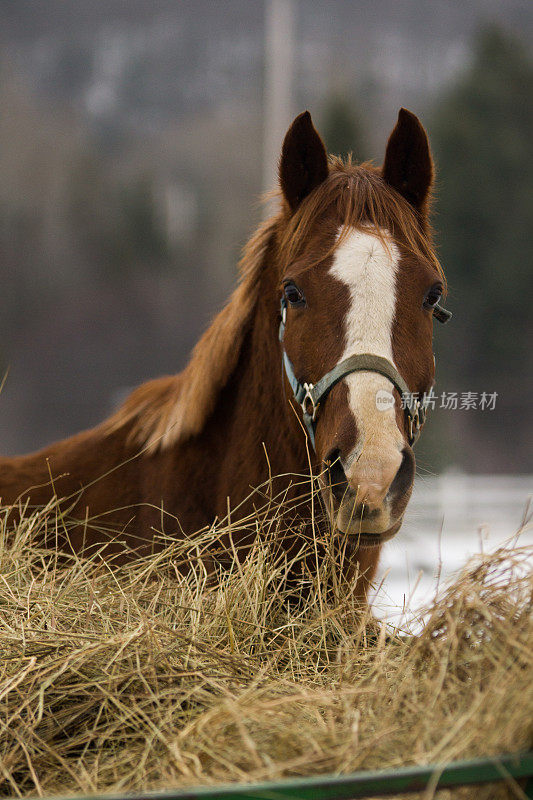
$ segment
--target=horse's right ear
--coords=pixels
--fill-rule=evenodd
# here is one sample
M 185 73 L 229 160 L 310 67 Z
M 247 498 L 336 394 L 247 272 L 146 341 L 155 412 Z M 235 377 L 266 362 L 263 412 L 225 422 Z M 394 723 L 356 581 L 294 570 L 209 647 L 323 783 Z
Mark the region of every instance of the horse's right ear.
M 313 125 L 310 113 L 306 111 L 296 117 L 287 132 L 283 144 L 279 167 L 280 186 L 284 197 L 292 211 L 296 210 L 304 198 L 317 186 L 325 180 L 328 174 L 328 163 L 326 150 L 321 138 Z

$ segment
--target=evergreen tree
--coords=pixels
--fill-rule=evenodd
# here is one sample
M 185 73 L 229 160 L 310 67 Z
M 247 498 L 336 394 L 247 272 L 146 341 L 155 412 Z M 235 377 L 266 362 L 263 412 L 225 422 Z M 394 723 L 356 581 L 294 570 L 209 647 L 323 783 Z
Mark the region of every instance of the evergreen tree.
M 533 153 L 531 144 L 533 131 L 533 64 L 521 43 L 498 28 L 482 30 L 476 41 L 471 65 L 440 103 L 431 131 L 438 168 L 436 222 L 440 255 L 450 283 L 449 306 L 455 316 L 450 326 L 439 335 L 439 388 L 479 391 L 499 391 L 495 412 L 465 412 L 463 421 L 448 414 L 452 442 L 455 434 L 455 458 L 474 469 L 527 469 L 532 438 L 530 414 L 533 366 L 531 342 L 531 298 L 533 294 L 533 271 L 531 265 L 531 232 L 533 228 Z

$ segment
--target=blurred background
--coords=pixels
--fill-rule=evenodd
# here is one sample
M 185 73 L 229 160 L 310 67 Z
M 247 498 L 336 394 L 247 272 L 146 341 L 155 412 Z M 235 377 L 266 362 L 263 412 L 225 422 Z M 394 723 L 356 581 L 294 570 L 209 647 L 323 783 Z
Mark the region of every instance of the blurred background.
M 276 161 L 286 127 L 297 113 L 308 107 L 331 152 L 380 162 L 400 105 L 417 113 L 429 131 L 438 170 L 434 221 L 440 255 L 449 280 L 448 306 L 455 316 L 445 329 L 436 324 L 437 393 L 496 394 L 495 408 L 434 409 L 417 448 L 418 478 L 401 535 L 385 548 L 381 572 L 387 576 L 375 600 L 376 614 L 397 617 L 404 602 L 416 609 L 427 600 L 439 582 L 489 541 L 496 544 L 528 524 L 532 466 L 532 283 L 531 232 L 533 228 L 533 4 L 528 0 L 283 0 L 69 0 L 12 0 L 0 3 L 0 371 L 7 376 L 0 397 L 0 452 L 5 455 L 29 451 L 99 422 L 115 408 L 130 387 L 161 374 L 178 372 L 185 364 L 191 348 L 234 286 L 239 251 L 264 214 L 258 198 L 274 184 Z M 533 541 L 531 527 L 521 542 Z
M 381 160 L 387 138 L 402 104 L 418 114 L 428 129 L 438 167 L 435 224 L 440 255 L 449 279 L 448 305 L 455 317 L 445 329 L 435 324 L 438 392 L 498 393 L 494 410 L 434 410 L 417 450 L 421 473 L 454 469 L 475 473 L 531 473 L 532 330 L 530 308 L 533 294 L 530 233 L 533 228 L 533 61 L 533 4 L 526 0 L 403 0 L 233 0 L 214 2 L 207 0 L 70 0 L 11 0 L 0 5 L 0 369 L 9 372 L 1 393 L 0 449 L 3 455 L 28 451 L 97 423 L 114 408 L 128 388 L 157 375 L 181 370 L 192 346 L 233 287 L 240 249 L 261 218 L 260 193 L 272 183 L 283 132 L 295 114 L 308 107 L 331 152 Z

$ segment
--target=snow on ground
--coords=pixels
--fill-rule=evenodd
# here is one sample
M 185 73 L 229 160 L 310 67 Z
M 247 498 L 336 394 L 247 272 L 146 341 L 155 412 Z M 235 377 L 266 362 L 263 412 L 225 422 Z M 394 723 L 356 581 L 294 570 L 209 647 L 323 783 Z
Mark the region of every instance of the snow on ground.
M 518 544 L 533 545 L 533 476 L 483 475 L 468 475 L 457 472 L 450 472 L 440 476 L 428 477 L 417 476 L 415 486 L 402 529 L 396 538 L 385 545 L 381 559 L 378 588 L 373 601 L 374 614 L 396 624 L 414 614 L 434 597 L 436 589 L 446 583 L 451 576 L 462 567 L 471 555 L 495 549 L 519 533 Z M 411 613 L 403 614 L 403 607 L 408 607 Z

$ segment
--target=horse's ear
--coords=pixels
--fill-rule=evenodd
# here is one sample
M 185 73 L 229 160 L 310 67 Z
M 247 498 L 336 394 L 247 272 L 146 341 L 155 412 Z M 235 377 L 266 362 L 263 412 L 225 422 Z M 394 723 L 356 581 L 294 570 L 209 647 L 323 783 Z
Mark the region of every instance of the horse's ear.
M 388 140 L 382 174 L 385 181 L 403 195 L 413 207 L 423 215 L 427 214 L 429 197 L 433 181 L 434 172 L 427 134 L 417 117 L 402 107 L 399 112 L 397 123 Z
M 279 173 L 280 183 L 283 195 L 292 211 L 296 210 L 304 198 L 317 186 L 325 180 L 328 174 L 328 165 L 327 154 L 322 140 L 313 125 L 310 113 L 306 111 L 296 117 L 287 132 L 283 143 L 279 167 Z

